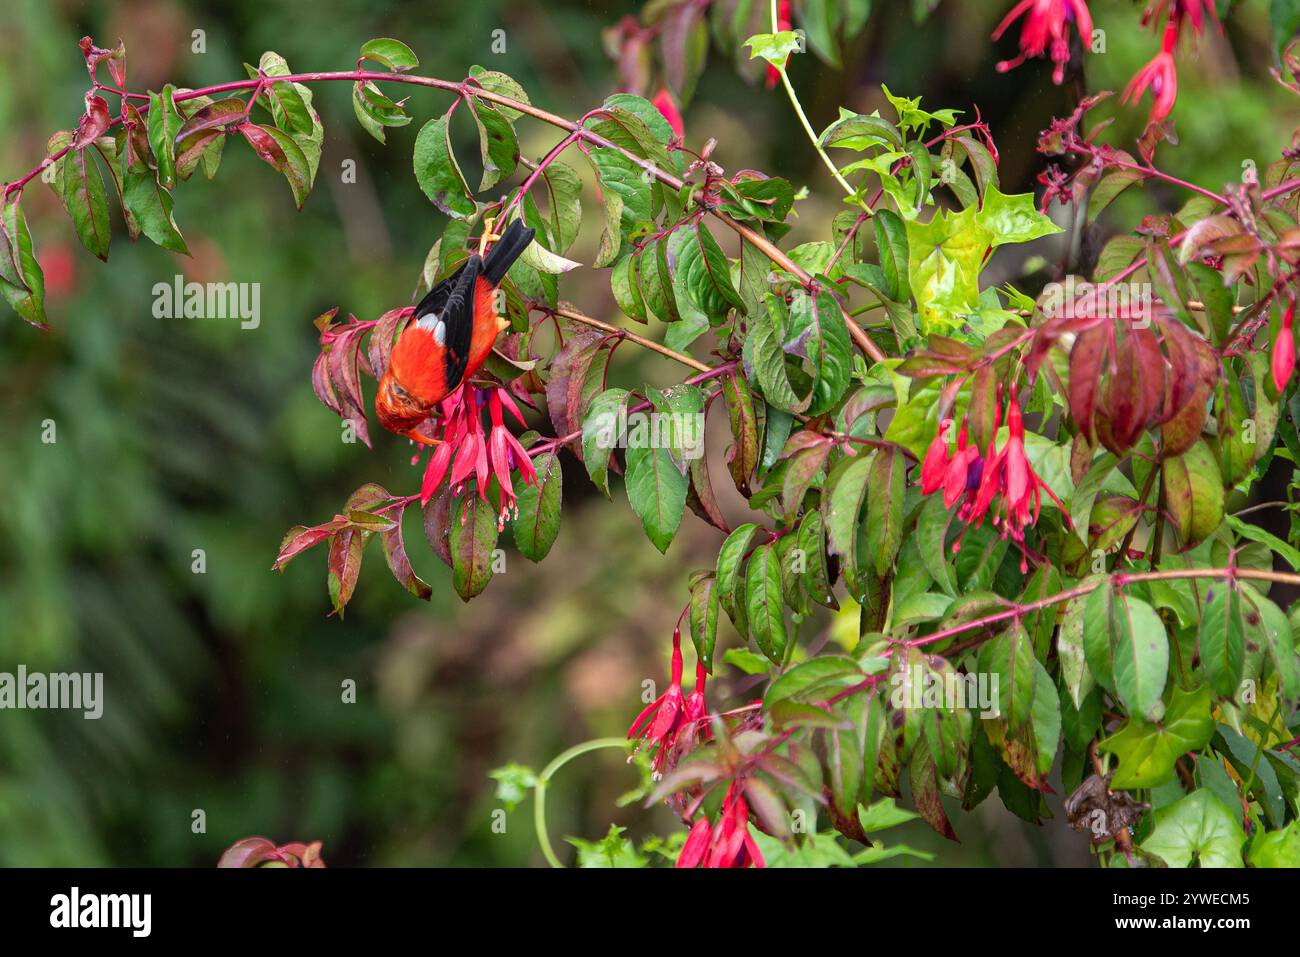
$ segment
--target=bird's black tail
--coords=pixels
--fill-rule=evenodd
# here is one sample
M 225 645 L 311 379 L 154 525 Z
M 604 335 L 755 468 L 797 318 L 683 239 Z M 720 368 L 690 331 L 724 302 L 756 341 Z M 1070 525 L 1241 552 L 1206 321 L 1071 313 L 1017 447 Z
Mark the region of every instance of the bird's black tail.
M 514 220 L 487 254 L 484 264 L 483 275 L 493 286 L 499 285 L 513 264 L 533 240 L 536 231 L 532 228 L 525 228 L 520 220 Z

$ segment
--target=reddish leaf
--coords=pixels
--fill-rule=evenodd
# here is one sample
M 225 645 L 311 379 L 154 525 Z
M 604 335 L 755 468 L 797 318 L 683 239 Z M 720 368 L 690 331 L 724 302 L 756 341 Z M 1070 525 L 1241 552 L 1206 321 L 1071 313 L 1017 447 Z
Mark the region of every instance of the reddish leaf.
M 364 548 L 370 533 L 346 527 L 331 540 L 327 564 L 327 583 L 334 611 L 342 617 L 344 610 L 354 591 L 359 575 Z
M 1070 358 L 1069 390 L 1071 415 L 1081 433 L 1094 442 L 1096 437 L 1094 415 L 1102 367 L 1108 352 L 1108 330 L 1098 325 L 1079 334 L 1071 351 Z
M 286 155 L 271 134 L 263 128 L 253 123 L 245 122 L 236 127 L 260 158 L 282 173 L 288 168 L 288 162 Z
M 396 581 L 418 598 L 428 601 L 432 593 L 432 588 L 414 573 L 404 546 L 401 518 L 405 510 L 405 505 L 396 514 L 396 519 L 392 528 L 382 533 L 381 541 L 388 565 Z
M 246 103 L 236 96 L 216 101 L 198 110 L 184 122 L 176 136 L 178 146 L 192 136 L 203 131 L 214 130 L 243 120 L 246 110 Z
M 378 379 L 384 375 L 390 362 L 396 334 L 404 321 L 415 313 L 412 307 L 389 310 L 379 318 L 371 331 L 368 349 L 369 363 L 373 375 Z
M 272 566 L 273 570 L 282 570 L 287 563 L 302 552 L 326 540 L 348 523 L 345 518 L 339 516 L 327 524 L 314 527 L 296 526 L 290 529 L 283 538 L 279 552 Z
M 452 567 L 453 561 L 449 537 L 452 495 L 449 487 L 443 486 L 433 496 L 424 507 L 423 512 L 425 536 L 434 552 L 448 567 Z
M 1107 383 L 1105 391 L 1105 417 L 1099 428 L 1099 436 L 1108 449 L 1118 455 L 1127 451 L 1160 411 L 1165 392 L 1165 363 L 1155 336 L 1148 328 L 1131 330 L 1117 349 L 1115 370 Z
M 553 359 L 546 388 L 547 407 L 556 435 L 562 437 L 581 432 L 582 426 L 584 388 L 593 364 L 606 341 L 603 333 L 586 327 L 575 327 L 570 331 L 564 344 Z
M 72 145 L 75 150 L 90 145 L 108 129 L 111 123 L 107 100 L 89 91 L 85 96 L 86 112 L 81 118 Z

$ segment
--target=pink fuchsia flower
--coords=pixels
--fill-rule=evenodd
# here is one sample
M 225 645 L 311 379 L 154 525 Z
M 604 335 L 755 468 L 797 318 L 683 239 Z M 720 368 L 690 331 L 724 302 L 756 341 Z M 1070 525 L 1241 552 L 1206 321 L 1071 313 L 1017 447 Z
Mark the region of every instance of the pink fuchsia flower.
M 1006 72 L 1022 64 L 1025 60 L 1049 54 L 1054 64 L 1053 82 L 1060 85 L 1064 77 L 1064 69 L 1070 58 L 1069 30 L 1073 23 L 1086 47 L 1090 42 L 1093 30 L 1091 16 L 1085 0 L 1022 0 L 1007 15 L 992 35 L 998 41 L 1014 21 L 1024 17 L 1019 43 L 1021 53 L 1017 58 L 997 63 L 998 72 Z
M 1149 89 L 1152 95 L 1152 109 L 1148 123 L 1157 123 L 1169 116 L 1173 109 L 1177 95 L 1177 73 L 1174 52 L 1178 37 L 1178 30 L 1175 20 L 1171 19 L 1166 26 L 1161 51 L 1141 70 L 1131 80 L 1122 94 L 1122 103 L 1136 103 Z
M 944 435 L 945 430 L 942 426 L 932 442 L 922 463 L 921 476 L 921 485 L 923 494 L 931 494 L 943 485 L 943 480 L 949 459 L 947 440 Z
M 1284 392 L 1294 371 L 1295 363 L 1295 349 L 1293 327 L 1295 300 L 1291 299 L 1282 317 L 1280 329 L 1273 349 L 1272 362 L 1272 374 L 1275 385 L 1279 393 Z
M 665 87 L 661 87 L 652 102 L 667 121 L 678 140 L 682 140 L 684 136 L 684 125 L 682 115 L 675 99 L 669 90 Z
M 1007 421 L 1009 434 L 1007 444 L 995 454 L 990 442 L 990 453 L 968 521 L 980 524 L 995 498 L 1000 498 L 1000 507 L 992 510 L 992 524 L 1001 526 L 1002 537 L 1015 541 L 1022 549 L 1021 572 L 1027 571 L 1027 560 L 1024 554 L 1024 529 L 1038 520 L 1043 490 L 1055 502 L 1068 524 L 1069 520 L 1064 506 L 1052 490 L 1034 471 L 1028 460 L 1025 449 L 1023 419 L 1018 401 L 1013 395 L 1008 406 Z
M 765 861 L 749 830 L 749 810 L 743 794 L 743 781 L 736 780 L 729 787 L 716 823 L 712 825 L 703 816 L 693 824 L 676 864 L 677 868 L 724 868 L 765 867 Z
M 958 435 L 956 453 L 949 454 L 947 441 L 944 434 L 947 429 L 941 428 L 930 446 L 922 463 L 921 483 L 922 493 L 928 495 L 943 488 L 945 506 L 950 507 L 964 495 L 971 498 L 979 485 L 982 472 L 983 460 L 977 448 L 969 444 L 967 423 L 964 419 Z
M 516 497 L 511 477 L 512 471 L 517 468 L 525 485 L 536 485 L 537 479 L 529 454 L 504 424 L 503 409 L 508 410 L 519 424 L 523 425 L 523 418 L 512 397 L 504 389 L 494 386 L 484 391 L 467 383 L 439 403 L 434 437 L 438 443 L 428 460 L 421 488 L 421 503 L 426 504 L 450 472 L 449 482 L 456 494 L 470 477 L 474 480 L 480 498 L 486 502 L 491 479 L 496 479 L 502 495 L 498 523 L 499 529 L 513 509 L 517 516 Z M 485 436 L 481 417 L 485 393 L 491 422 L 491 433 Z
M 981 479 L 984 460 L 976 446 L 969 444 L 967 424 L 964 420 L 957 439 L 957 450 L 947 463 L 942 483 L 945 505 L 950 508 L 963 496 L 972 499 Z M 999 419 L 995 419 L 994 432 L 996 431 Z
M 660 775 L 668 758 L 680 744 L 691 747 L 702 734 L 707 736 L 707 708 L 705 697 L 707 674 L 702 663 L 697 662 L 695 685 L 689 697 L 684 697 L 682 687 L 683 665 L 680 625 L 674 630 L 672 657 L 669 688 L 643 709 L 629 729 L 628 738 L 639 740 L 633 753 L 644 747 L 656 748 L 652 764 L 655 775 Z
M 1145 26 L 1155 22 L 1168 11 L 1170 20 L 1180 25 L 1184 22 L 1190 22 L 1197 33 L 1203 33 L 1205 21 L 1218 22 L 1217 13 L 1214 0 L 1154 0 L 1143 13 L 1142 24 Z

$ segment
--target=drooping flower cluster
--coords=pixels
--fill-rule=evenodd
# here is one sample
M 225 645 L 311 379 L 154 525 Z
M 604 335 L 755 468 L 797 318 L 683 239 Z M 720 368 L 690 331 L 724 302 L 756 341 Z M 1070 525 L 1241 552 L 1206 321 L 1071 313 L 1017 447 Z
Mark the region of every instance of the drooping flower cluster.
M 1135 75 L 1123 92 L 1122 101 L 1135 104 L 1149 89 L 1153 100 L 1149 123 L 1161 122 L 1171 114 L 1177 95 L 1177 73 L 1174 55 L 1185 24 L 1190 23 L 1198 36 L 1203 33 L 1206 21 L 1218 22 L 1213 0 L 1157 0 L 1145 10 L 1142 21 L 1143 25 L 1156 24 L 1164 17 L 1164 27 L 1161 49 L 1151 61 Z
M 706 733 L 707 709 L 705 698 L 707 674 L 702 663 L 697 661 L 695 684 L 690 696 L 684 696 L 682 684 L 683 665 L 680 625 L 674 631 L 669 688 L 642 710 L 630 727 L 627 737 L 638 742 L 633 754 L 645 747 L 655 748 L 652 766 L 655 777 L 661 776 L 666 763 L 678 744 L 692 744 L 702 733 Z
M 998 41 L 1016 19 L 1024 18 L 1019 39 L 1020 55 L 1013 59 L 997 63 L 998 72 L 1006 72 L 1019 66 L 1029 59 L 1049 55 L 1054 64 L 1053 79 L 1058 86 L 1063 81 L 1065 67 L 1070 58 L 1070 29 L 1073 24 L 1077 29 L 1085 47 L 1090 43 L 1093 29 L 1091 15 L 1085 0 L 1022 0 L 1007 15 L 993 33 L 993 39 Z
M 1161 49 L 1130 81 L 1123 92 L 1123 103 L 1136 103 L 1148 90 L 1153 97 L 1149 123 L 1161 122 L 1171 114 L 1177 95 L 1177 70 L 1174 56 L 1184 25 L 1189 24 L 1197 35 L 1203 34 L 1206 22 L 1217 22 L 1214 0 L 1154 0 L 1144 9 L 1142 26 L 1163 25 Z M 993 39 L 998 40 L 1016 20 L 1023 18 L 1019 42 L 1020 56 L 996 65 L 1001 73 L 1023 64 L 1028 59 L 1049 56 L 1053 63 L 1053 81 L 1058 85 L 1063 82 L 1065 68 L 1070 58 L 1070 31 L 1073 24 L 1086 48 L 1091 44 L 1092 20 L 1086 0 L 1022 0 L 1005 17 L 994 32 Z
M 922 464 L 922 492 L 928 495 L 943 488 L 945 506 L 951 507 L 960 500 L 958 518 L 968 527 L 980 527 L 987 516 L 1001 529 L 1002 537 L 1014 541 L 1022 550 L 1021 571 L 1026 572 L 1028 567 L 1024 530 L 1037 522 L 1044 490 L 1059 507 L 1068 525 L 1069 518 L 1059 498 L 1031 467 L 1025 450 L 1023 417 L 1018 400 L 1013 395 L 1007 407 L 1008 439 L 1001 449 L 996 449 L 996 438 L 1001 418 L 1000 399 L 987 449 L 983 455 L 968 441 L 968 425 L 964 421 L 958 436 L 956 452 L 949 454 L 947 439 L 942 429 L 933 441 Z M 953 546 L 954 553 L 960 549 L 960 535 Z
M 743 793 L 743 780 L 737 780 L 732 782 L 725 796 L 717 822 L 712 824 L 703 816 L 694 822 L 676 863 L 676 868 L 723 868 L 766 867 L 765 861 L 749 830 L 749 809 Z
M 530 455 L 504 423 L 503 409 L 508 410 L 521 426 L 525 422 L 514 400 L 504 388 L 494 386 L 484 390 L 466 382 L 439 404 L 433 436 L 439 443 L 429 458 L 421 487 L 421 502 L 426 505 L 450 470 L 449 484 L 457 494 L 467 479 L 473 477 L 480 497 L 485 503 L 492 478 L 496 478 L 500 491 L 499 529 L 512 510 L 517 517 L 516 495 L 511 480 L 511 472 L 517 468 L 524 484 L 536 486 L 537 480 Z M 485 435 L 482 422 L 482 408 L 486 400 L 492 429 Z

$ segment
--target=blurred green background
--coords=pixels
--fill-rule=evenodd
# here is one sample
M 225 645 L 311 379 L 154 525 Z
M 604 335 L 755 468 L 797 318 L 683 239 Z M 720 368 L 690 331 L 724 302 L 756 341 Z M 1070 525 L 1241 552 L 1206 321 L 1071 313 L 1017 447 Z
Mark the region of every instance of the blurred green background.
M 547 562 L 535 567 L 514 553 L 482 599 L 462 606 L 410 511 L 406 536 L 417 571 L 435 586 L 427 606 L 397 587 L 373 544 L 346 619 L 329 618 L 322 551 L 299 557 L 282 577 L 269 568 L 285 529 L 329 519 L 353 489 L 372 479 L 399 493 L 419 487 L 408 446 L 372 425 L 376 449 L 342 442 L 339 421 L 315 400 L 308 377 L 317 346 L 311 318 L 335 304 L 366 319 L 407 302 L 426 253 L 445 223 L 418 190 L 409 161 L 416 129 L 447 97 L 417 90 L 409 108 L 418 121 L 378 145 L 357 127 L 345 83 L 315 87 L 327 137 L 316 191 L 298 214 L 283 179 L 232 143 L 215 183 L 196 177 L 178 189 L 177 219 L 194 255 L 190 260 L 126 238 L 119 221 L 107 266 L 83 251 L 51 190 L 34 181 L 23 201 L 47 275 L 51 331 L 36 332 L 6 310 L 0 337 L 0 671 L 104 671 L 106 706 L 99 722 L 71 713 L 0 711 L 0 865 L 211 865 L 234 839 L 322 840 L 329 865 L 537 865 L 529 804 L 512 811 L 504 834 L 494 833 L 492 768 L 514 760 L 537 768 L 574 742 L 626 731 L 646 680 L 664 681 L 670 636 L 690 568 L 712 564 L 721 535 L 688 515 L 666 559 L 650 547 L 620 492 L 607 504 L 568 461 L 561 535 Z M 196 87 L 244 77 L 242 64 L 273 48 L 297 71 L 348 69 L 367 38 L 398 36 L 419 54 L 423 74 L 459 79 L 474 62 L 513 74 L 545 109 L 577 117 L 617 86 L 600 33 L 638 5 L 492 0 L 458 4 L 323 0 L 317 3 L 9 0 L 0 37 L 0 178 L 12 180 L 40 160 L 49 133 L 75 125 L 87 79 L 76 40 L 89 33 L 103 47 L 126 41 L 129 88 Z M 914 25 L 908 3 L 880 3 L 865 32 L 848 45 L 843 72 L 802 57 L 791 72 L 818 127 L 842 104 L 867 111 L 881 104 L 879 82 L 936 106 L 981 107 L 1001 146 L 1004 189 L 1033 189 L 1036 133 L 1070 102 L 1041 62 L 1001 76 L 992 67 L 1015 47 L 986 41 L 1008 2 L 943 2 L 928 23 Z M 1244 157 L 1266 166 L 1289 141 L 1296 107 L 1267 74 L 1272 54 L 1263 1 L 1234 14 L 1229 40 L 1210 34 L 1180 63 L 1179 148 L 1163 155 L 1169 171 L 1210 185 L 1239 177 Z M 685 116 L 691 146 L 716 136 L 721 164 L 782 174 L 812 188 L 789 242 L 824 237 L 839 201 L 779 93 L 746 85 L 716 51 Z M 1085 840 L 1067 829 L 1055 798 L 1056 818 L 1041 829 L 1019 822 L 995 800 L 954 819 L 964 844 L 948 845 L 915 821 L 896 835 L 954 865 L 1087 864 Z M 640 835 L 679 828 L 670 812 L 614 805 L 638 774 L 607 750 L 567 766 L 550 793 L 551 834 L 599 837 L 613 821 Z M 151 287 L 180 273 L 188 279 L 261 283 L 261 326 L 250 331 L 231 320 L 154 319 Z M 1108 51 L 1088 59 L 1089 87 L 1118 89 L 1158 46 L 1130 2 L 1092 3 Z M 606 275 L 583 269 L 566 278 L 563 295 L 593 315 L 615 320 Z M 620 348 L 610 384 L 668 383 L 677 371 Z M 1157 187 L 1117 202 L 1108 219 L 1123 228 L 1180 198 Z M 753 688 L 725 666 L 710 693 L 714 706 L 741 703 Z M 555 131 L 522 122 L 524 153 L 537 158 L 556 140 Z M 1132 143 L 1146 109 L 1121 112 L 1111 142 Z M 590 260 L 598 229 L 581 238 L 575 258 Z M 341 182 L 346 159 L 357 161 L 357 183 Z M 506 30 L 506 53 L 490 50 L 495 29 Z M 206 833 L 192 833 L 193 810 L 206 812 Z M 356 704 L 341 701 L 345 680 L 357 682 Z M 193 31 L 204 30 L 206 53 L 192 53 Z M 54 444 L 40 441 L 46 419 L 58 429 Z M 193 572 L 194 549 L 204 550 L 206 572 Z

